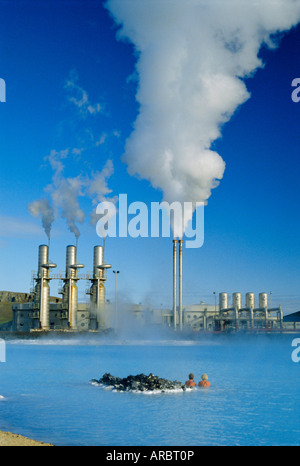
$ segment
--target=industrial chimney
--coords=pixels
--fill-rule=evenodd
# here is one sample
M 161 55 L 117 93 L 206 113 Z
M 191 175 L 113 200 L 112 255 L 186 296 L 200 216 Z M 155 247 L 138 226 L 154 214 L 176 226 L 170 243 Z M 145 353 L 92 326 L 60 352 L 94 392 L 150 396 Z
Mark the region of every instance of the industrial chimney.
M 104 270 L 98 267 L 103 265 L 103 246 L 94 246 L 93 270 L 93 274 L 91 290 L 90 289 L 91 295 L 91 301 L 95 306 L 98 310 L 105 302 L 105 290 L 103 282 L 104 280 Z
M 104 250 L 103 246 L 94 246 L 94 256 L 93 271 L 93 275 L 91 279 L 92 284 L 90 289 L 91 303 L 96 310 L 99 311 L 104 308 L 105 300 L 105 289 L 104 282 L 106 281 L 105 274 L 105 269 L 112 267 L 108 264 L 104 264 Z M 100 318 L 100 314 L 101 313 L 97 312 L 97 322 L 98 326 L 101 325 Z
M 77 269 L 85 266 L 81 264 L 77 264 L 77 250 L 76 246 L 71 245 L 66 247 L 66 269 L 64 282 L 63 293 L 63 302 L 67 307 L 68 311 L 68 315 L 69 327 L 74 330 L 78 329 L 77 328 L 77 318 L 78 296 L 77 282 L 78 280 L 77 273 Z
M 50 288 L 49 283 L 50 279 L 49 274 L 49 268 L 55 268 L 57 264 L 49 263 L 49 247 L 46 245 L 39 245 L 38 266 L 38 270 L 36 279 L 37 283 L 35 289 L 35 302 L 38 303 L 40 319 L 40 325 L 41 329 L 45 330 L 49 330 L 50 326 L 49 317 L 49 311 L 50 307 L 49 303 L 50 299 Z
M 179 240 L 179 320 L 180 330 L 182 330 L 183 323 L 183 319 L 182 312 L 183 311 L 182 306 L 182 246 L 183 240 Z
M 174 239 L 173 242 L 173 309 L 174 325 L 175 330 L 177 326 L 177 240 Z
M 93 271 L 93 275 L 91 281 L 92 284 L 90 290 L 90 300 L 94 307 L 98 311 L 103 310 L 105 303 L 105 289 L 104 282 L 106 281 L 105 274 L 105 269 L 109 268 L 112 266 L 104 263 L 104 248 L 101 246 L 95 246 L 94 248 Z M 101 326 L 101 319 L 100 312 L 97 312 L 97 321 L 98 327 Z

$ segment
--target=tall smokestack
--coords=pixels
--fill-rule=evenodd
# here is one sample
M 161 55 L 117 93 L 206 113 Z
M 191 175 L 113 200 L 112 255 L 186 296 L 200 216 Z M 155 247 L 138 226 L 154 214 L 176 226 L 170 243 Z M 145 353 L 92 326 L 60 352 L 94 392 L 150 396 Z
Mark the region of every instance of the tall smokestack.
M 183 317 L 182 314 L 182 246 L 183 240 L 179 240 L 179 320 L 180 330 L 182 330 L 183 323 L 182 318 Z
M 91 301 L 95 306 L 97 310 L 104 305 L 105 301 L 105 290 L 103 282 L 104 280 L 104 270 L 99 267 L 103 265 L 103 254 L 104 250 L 102 246 L 95 246 L 94 249 L 93 272 L 93 276 L 91 290 Z
M 78 279 L 77 274 L 77 269 L 85 266 L 81 264 L 77 264 L 77 250 L 76 246 L 71 245 L 66 247 L 66 275 L 64 281 L 65 282 L 63 295 L 64 303 L 67 304 L 69 320 L 69 327 L 74 330 L 78 329 L 77 328 L 77 319 L 78 297 L 78 292 L 77 283 Z
M 40 245 L 39 248 L 38 265 L 37 284 L 35 289 L 36 295 L 36 302 L 38 303 L 40 316 L 40 325 L 41 329 L 45 330 L 49 330 L 50 326 L 49 316 L 50 304 L 49 306 L 50 298 L 50 288 L 49 283 L 50 279 L 49 274 L 49 268 L 55 268 L 56 264 L 49 263 L 49 247 L 46 245 Z
M 104 315 L 99 312 L 104 309 L 105 301 L 105 289 L 104 282 L 106 281 L 105 274 L 105 270 L 112 266 L 104 263 L 104 246 L 95 246 L 94 249 L 93 272 L 93 277 L 91 280 L 92 284 L 90 290 L 90 300 L 98 312 L 97 313 L 97 323 L 98 327 L 104 326 L 105 322 Z
M 175 330 L 177 326 L 177 240 L 174 239 L 173 242 L 173 307 L 174 325 Z

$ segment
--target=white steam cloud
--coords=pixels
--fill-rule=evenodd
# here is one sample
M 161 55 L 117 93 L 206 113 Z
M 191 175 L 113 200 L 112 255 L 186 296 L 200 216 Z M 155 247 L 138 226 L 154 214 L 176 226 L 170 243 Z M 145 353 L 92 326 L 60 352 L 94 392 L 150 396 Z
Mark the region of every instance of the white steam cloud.
M 83 211 L 79 205 L 78 197 L 83 195 L 82 190 L 83 183 L 80 176 L 72 178 L 70 177 L 66 178 L 63 174 L 64 166 L 62 162 L 69 154 L 69 149 L 58 152 L 53 149 L 48 157 L 51 166 L 54 171 L 54 174 L 52 178 L 52 184 L 47 187 L 46 189 L 51 195 L 54 206 L 57 212 L 59 209 L 62 217 L 66 219 L 69 230 L 74 233 L 77 240 L 80 235 L 76 222 L 83 223 L 85 216 Z
M 137 53 L 136 69 L 139 81 L 136 98 L 140 105 L 139 114 L 135 122 L 133 131 L 126 144 L 124 159 L 128 166 L 129 174 L 149 180 L 154 188 L 162 190 L 164 200 L 169 202 L 180 201 L 205 202 L 224 175 L 225 164 L 220 155 L 211 149 L 212 143 L 220 137 L 222 125 L 230 119 L 237 108 L 250 97 L 243 80 L 264 65 L 258 55 L 261 46 L 276 47 L 275 34 L 288 30 L 300 21 L 300 0 L 180 0 L 108 0 L 106 6 L 119 26 L 118 38 L 129 39 L 135 46 Z
M 93 173 L 90 179 L 87 184 L 87 194 L 91 197 L 93 205 L 96 205 L 101 202 L 104 207 L 107 202 L 116 205 L 118 199 L 118 195 L 111 198 L 107 196 L 113 192 L 108 186 L 107 180 L 111 177 L 114 171 L 113 164 L 111 160 L 107 160 L 107 161 L 101 172 L 97 172 Z M 96 208 L 91 214 L 91 223 L 94 224 L 99 220 L 99 216 L 96 212 Z M 111 212 L 111 216 L 115 215 Z M 117 208 L 113 211 L 116 212 Z M 108 216 L 105 217 L 108 218 Z
M 50 240 L 50 235 L 52 224 L 55 218 L 55 212 L 48 199 L 44 197 L 44 199 L 35 200 L 28 205 L 28 209 L 31 214 L 35 217 L 37 218 L 40 216 L 42 220 L 42 224 L 46 234 L 49 240 Z
M 80 126 L 83 131 L 84 137 L 78 137 L 79 147 L 68 148 L 59 151 L 52 150 L 45 160 L 50 163 L 53 173 L 51 183 L 43 189 L 52 201 L 53 208 L 48 198 L 35 200 L 28 205 L 29 212 L 36 218 L 41 216 L 42 223 L 49 240 L 52 223 L 59 215 L 65 219 L 68 227 L 78 240 L 80 233 L 77 223 L 83 224 L 86 216 L 80 204 L 80 198 L 89 199 L 94 208 L 90 215 L 92 224 L 98 220 L 95 204 L 105 201 L 117 202 L 116 196 L 111 199 L 107 197 L 112 191 L 108 186 L 108 180 L 114 172 L 112 160 L 107 160 L 102 170 L 92 172 L 91 175 L 80 172 L 77 176 L 69 177 L 65 175 L 66 162 L 82 159 L 82 153 L 103 145 L 109 136 L 120 137 L 119 133 L 115 131 L 110 135 L 103 132 L 100 138 L 96 140 L 90 127 L 82 124 L 82 120 L 104 112 L 104 104 L 94 103 L 90 100 L 87 91 L 79 86 L 77 71 L 72 70 L 64 86 L 69 102 L 78 110 L 74 121 L 80 121 Z
M 64 177 L 64 171 L 65 167 L 63 160 L 67 158 L 71 155 L 77 154 L 77 149 L 66 149 L 60 151 L 52 150 L 49 156 L 46 157 L 50 164 L 53 171 L 52 182 L 45 188 L 45 192 L 50 195 L 54 207 L 52 207 L 48 198 L 35 200 L 28 205 L 29 212 L 35 217 L 41 217 L 43 226 L 49 240 L 52 223 L 59 215 L 66 220 L 67 225 L 70 231 L 75 234 L 76 240 L 81 235 L 77 224 L 85 221 L 85 215 L 79 201 L 80 197 L 85 197 L 91 200 L 92 205 L 102 201 L 117 202 L 117 197 L 110 199 L 106 196 L 112 192 L 108 186 L 108 179 L 113 173 L 113 165 L 111 160 L 108 160 L 101 171 L 93 172 L 91 176 L 80 174 L 74 177 Z M 92 224 L 98 219 L 94 209 L 91 214 Z

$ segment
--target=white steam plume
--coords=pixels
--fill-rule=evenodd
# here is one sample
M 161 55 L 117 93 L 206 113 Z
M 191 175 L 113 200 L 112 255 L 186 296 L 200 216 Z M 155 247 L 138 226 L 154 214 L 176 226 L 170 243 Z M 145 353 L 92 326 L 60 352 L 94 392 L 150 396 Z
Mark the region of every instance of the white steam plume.
M 83 210 L 80 208 L 78 198 L 83 195 L 82 190 L 84 183 L 80 175 L 73 178 L 65 178 L 63 175 L 64 166 L 62 162 L 69 154 L 69 150 L 68 149 L 58 152 L 53 149 L 48 157 L 47 157 L 54 172 L 52 179 L 52 184 L 47 187 L 46 189 L 51 195 L 55 208 L 61 211 L 61 216 L 65 218 L 70 231 L 74 233 L 77 240 L 81 234 L 75 222 L 83 223 L 85 216 Z
M 80 176 L 73 178 L 61 178 L 58 184 L 54 185 L 54 189 L 52 193 L 52 198 L 55 205 L 60 208 L 62 217 L 65 218 L 70 231 L 74 233 L 77 240 L 80 236 L 80 232 L 75 222 L 84 223 L 85 215 L 82 209 L 80 208 L 78 200 L 78 196 L 83 196 L 82 189 L 82 181 Z
M 53 208 L 50 204 L 48 198 L 43 198 L 45 199 L 36 200 L 32 202 L 28 205 L 28 209 L 31 214 L 35 217 L 37 218 L 41 215 L 42 223 L 43 227 L 48 238 L 50 241 L 50 235 L 52 224 L 55 218 L 55 213 Z
M 243 104 L 250 96 L 242 79 L 250 76 L 263 64 L 258 54 L 262 44 L 275 48 L 274 34 L 288 30 L 300 21 L 300 0 L 107 0 L 106 6 L 119 26 L 118 38 L 129 39 L 135 46 L 138 55 L 136 67 L 139 83 L 136 98 L 140 105 L 139 114 L 135 122 L 133 131 L 126 144 L 124 159 L 128 166 L 128 173 L 149 180 L 154 188 L 162 189 L 164 200 L 169 202 L 178 201 L 204 202 L 210 197 L 212 189 L 217 186 L 224 173 L 225 164 L 220 155 L 211 149 L 212 143 L 221 136 L 221 126 L 229 120 L 239 105 Z
M 50 164 L 53 170 L 52 183 L 45 188 L 45 191 L 50 194 L 55 208 L 48 212 L 45 207 L 49 206 L 49 200 L 34 201 L 29 205 L 29 209 L 32 214 L 36 216 L 40 213 L 43 207 L 43 224 L 47 213 L 52 213 L 52 222 L 60 210 L 61 218 L 65 218 L 69 229 L 73 233 L 78 241 L 80 233 L 77 223 L 83 223 L 85 219 L 85 215 L 79 203 L 79 197 L 86 197 L 92 200 L 92 204 L 109 201 L 116 204 L 117 200 L 116 196 L 112 198 L 107 197 L 112 191 L 108 186 L 108 178 L 114 173 L 112 160 L 108 160 L 101 171 L 96 171 L 89 176 L 80 174 L 75 177 L 64 177 L 64 171 L 65 167 L 63 160 L 77 153 L 77 149 L 66 149 L 60 151 L 52 150 L 49 156 L 46 157 Z M 94 212 L 91 215 L 92 223 L 99 219 Z
M 95 205 L 101 202 L 104 206 L 106 202 L 111 203 L 116 204 L 118 200 L 118 195 L 111 198 L 107 196 L 113 192 L 108 186 L 107 181 L 112 175 L 114 171 L 112 160 L 108 160 L 100 173 L 99 171 L 93 173 L 87 184 L 87 194 L 91 197 L 93 205 Z M 94 224 L 99 220 L 99 216 L 96 212 L 95 208 L 91 214 L 91 223 Z M 115 214 L 109 210 L 111 216 Z M 118 211 L 116 207 L 114 212 Z M 112 218 L 107 216 L 106 216 L 106 218 Z

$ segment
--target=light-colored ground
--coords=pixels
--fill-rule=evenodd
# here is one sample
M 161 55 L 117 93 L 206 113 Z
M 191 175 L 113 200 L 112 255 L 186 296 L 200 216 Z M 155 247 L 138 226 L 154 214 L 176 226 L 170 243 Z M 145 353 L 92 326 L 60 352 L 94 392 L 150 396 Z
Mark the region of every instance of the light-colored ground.
M 38 442 L 34 440 L 15 434 L 13 434 L 9 432 L 4 432 L 0 431 L 0 446 L 52 446 L 51 444 L 47 444 L 42 442 Z

